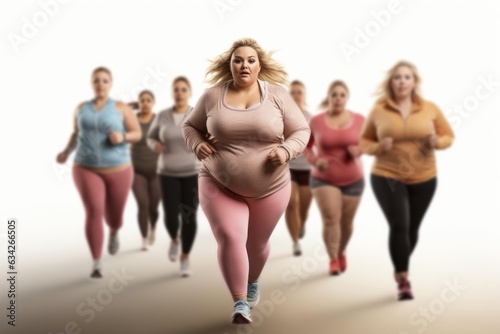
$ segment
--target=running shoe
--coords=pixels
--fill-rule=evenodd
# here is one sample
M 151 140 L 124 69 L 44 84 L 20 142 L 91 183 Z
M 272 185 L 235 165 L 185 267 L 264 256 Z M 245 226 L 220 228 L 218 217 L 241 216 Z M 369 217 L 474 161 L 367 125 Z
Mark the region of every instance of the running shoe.
M 250 315 L 250 307 L 247 301 L 240 299 L 234 305 L 233 311 L 232 318 L 231 322 L 234 324 L 248 324 L 252 322 Z
M 400 301 L 407 300 L 411 300 L 414 298 L 413 295 L 410 282 L 406 279 L 402 279 L 398 284 L 398 300 Z
M 258 281 L 252 283 L 248 283 L 247 290 L 247 300 L 250 308 L 254 308 L 257 304 L 259 302 L 260 296 L 259 284 L 259 280 L 256 280 Z
M 333 259 L 330 261 L 329 268 L 330 275 L 334 275 L 335 276 L 340 274 L 341 273 L 340 262 L 338 259 Z
M 341 272 L 345 272 L 347 268 L 347 262 L 346 255 L 344 254 L 342 254 L 339 259 L 340 268 Z

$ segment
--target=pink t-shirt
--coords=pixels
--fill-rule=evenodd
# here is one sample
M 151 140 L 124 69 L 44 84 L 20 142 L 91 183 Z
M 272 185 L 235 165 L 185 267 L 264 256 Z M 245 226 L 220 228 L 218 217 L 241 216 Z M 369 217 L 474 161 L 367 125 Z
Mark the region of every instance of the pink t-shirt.
M 183 124 L 183 133 L 187 146 L 194 151 L 197 145 L 204 141 L 209 142 L 217 151 L 202 161 L 199 176 L 210 176 L 234 193 L 245 197 L 260 198 L 270 195 L 284 187 L 291 180 L 288 165 L 275 166 L 267 159 L 267 155 L 275 148 L 279 146 L 283 147 L 287 153 L 288 161 L 297 157 L 302 153 L 306 146 L 310 136 L 310 130 L 304 115 L 284 88 L 259 80 L 259 84 L 262 89 L 262 98 L 260 103 L 247 109 L 237 109 L 224 102 L 224 95 L 227 84 L 209 88 L 200 98 L 196 105 Z
M 352 157 L 347 150 L 348 146 L 358 146 L 360 136 L 364 123 L 365 118 L 361 115 L 350 111 L 348 111 L 352 116 L 350 125 L 344 128 L 338 129 L 334 128 L 327 124 L 326 119 L 326 111 L 316 115 L 310 120 L 311 138 L 303 154 L 312 165 L 311 173 L 314 177 L 328 182 L 336 186 L 345 186 L 356 182 L 363 178 L 363 167 L 361 159 Z M 328 160 L 328 166 L 326 170 L 320 171 L 314 166 L 318 158 L 322 158 Z M 316 152 L 312 149 L 316 148 Z

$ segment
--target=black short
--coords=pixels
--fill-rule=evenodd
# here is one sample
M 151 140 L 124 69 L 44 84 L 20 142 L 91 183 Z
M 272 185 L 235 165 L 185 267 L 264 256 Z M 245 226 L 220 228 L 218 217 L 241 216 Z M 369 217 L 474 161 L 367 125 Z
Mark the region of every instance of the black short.
M 310 170 L 296 170 L 290 169 L 291 179 L 291 181 L 297 182 L 299 186 L 309 186 L 310 174 Z
M 364 190 L 365 182 L 363 178 L 353 183 L 343 186 L 338 186 L 326 181 L 316 178 L 311 175 L 310 179 L 310 183 L 311 189 L 321 186 L 332 186 L 340 189 L 342 195 L 347 196 L 361 196 Z

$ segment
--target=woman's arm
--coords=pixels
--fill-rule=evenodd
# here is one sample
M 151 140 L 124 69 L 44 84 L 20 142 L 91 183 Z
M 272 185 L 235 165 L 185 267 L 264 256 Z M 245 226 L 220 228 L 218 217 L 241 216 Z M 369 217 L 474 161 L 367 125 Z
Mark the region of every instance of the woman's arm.
M 117 108 L 121 111 L 124 118 L 125 129 L 125 133 L 120 135 L 124 136 L 123 137 L 123 141 L 118 141 L 118 143 L 124 141 L 130 143 L 135 143 L 141 140 L 142 132 L 137 118 L 131 107 L 127 104 L 121 102 L 117 102 Z
M 307 145 L 310 140 L 311 132 L 309 125 L 302 112 L 286 90 L 282 89 L 280 98 L 282 99 L 284 129 L 283 133 L 285 140 L 281 146 L 287 153 L 287 157 L 286 162 L 287 162 L 296 158 L 301 154 L 302 154 Z
M 454 133 L 451 127 L 443 114 L 440 109 L 436 105 L 436 116 L 434 121 L 435 131 L 437 137 L 437 141 L 435 147 L 437 149 L 445 149 L 451 146 L 453 142 L 454 138 Z
M 208 132 L 206 122 L 207 114 L 207 110 L 210 108 L 207 104 L 209 101 L 206 91 L 200 98 L 185 120 L 182 126 L 182 131 L 186 145 L 191 151 L 195 152 L 198 145 L 206 141 L 206 137 Z
M 84 103 L 80 103 L 76 108 L 73 113 L 73 131 L 71 134 L 67 144 L 63 151 L 58 154 L 56 159 L 58 163 L 65 163 L 70 154 L 75 150 L 77 145 L 78 129 L 77 118 L 79 110 L 81 109 Z
M 158 145 L 162 145 L 162 144 L 159 137 L 160 127 L 160 119 L 162 118 L 163 112 L 160 112 L 155 118 L 152 123 L 148 131 L 146 140 L 147 142 L 148 147 L 152 150 L 158 153 L 157 149 Z
M 318 158 L 317 154 L 314 151 L 315 142 L 314 137 L 312 131 L 310 137 L 310 138 L 308 143 L 303 153 L 304 156 L 307 160 L 312 166 L 315 166 L 316 162 Z

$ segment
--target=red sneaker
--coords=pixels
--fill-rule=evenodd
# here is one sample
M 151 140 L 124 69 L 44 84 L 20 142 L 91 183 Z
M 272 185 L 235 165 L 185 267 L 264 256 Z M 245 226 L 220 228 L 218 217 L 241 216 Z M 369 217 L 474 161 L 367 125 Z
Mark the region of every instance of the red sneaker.
M 347 260 L 345 254 L 342 254 L 339 259 L 339 263 L 341 272 L 345 272 L 347 268 Z
M 341 272 L 340 263 L 339 259 L 335 259 L 337 260 L 331 260 L 329 265 L 329 269 L 330 275 L 339 275 Z
M 402 279 L 398 284 L 398 300 L 402 301 L 403 300 L 410 300 L 414 298 L 412 292 L 410 282 L 406 279 Z

